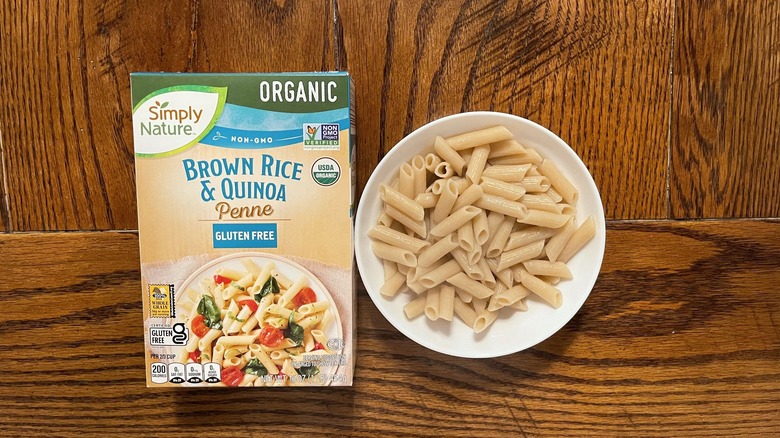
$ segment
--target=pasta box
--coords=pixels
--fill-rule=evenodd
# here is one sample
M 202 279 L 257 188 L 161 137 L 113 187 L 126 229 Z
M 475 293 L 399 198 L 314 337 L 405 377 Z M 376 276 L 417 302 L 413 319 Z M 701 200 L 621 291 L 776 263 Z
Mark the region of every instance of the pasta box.
M 351 386 L 353 380 L 355 313 L 352 216 L 354 195 L 354 119 L 352 81 L 346 72 L 221 74 L 133 73 L 131 78 L 147 387 Z

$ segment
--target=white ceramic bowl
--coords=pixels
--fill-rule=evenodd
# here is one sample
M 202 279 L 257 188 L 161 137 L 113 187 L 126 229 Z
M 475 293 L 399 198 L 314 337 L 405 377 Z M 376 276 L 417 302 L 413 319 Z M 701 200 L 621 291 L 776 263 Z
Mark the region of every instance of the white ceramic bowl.
M 594 285 L 599 273 L 605 248 L 605 221 L 599 192 L 589 172 L 577 155 L 564 141 L 547 129 L 531 121 L 509 114 L 493 112 L 471 112 L 444 117 L 419 128 L 397 143 L 378 165 L 369 179 L 361 197 L 355 223 L 356 259 L 365 287 L 378 309 L 390 323 L 405 335 L 420 345 L 444 354 L 461 357 L 478 358 L 496 357 L 521 351 L 542 342 L 562 328 L 576 313 L 584 303 Z M 474 334 L 471 328 L 456 317 L 450 322 L 441 320 L 431 321 L 422 316 L 412 320 L 407 319 L 402 309 L 409 300 L 409 292 L 390 298 L 380 295 L 379 289 L 383 283 L 382 261 L 373 254 L 367 232 L 375 225 L 381 206 L 378 191 L 380 183 L 389 183 L 397 175 L 400 164 L 417 155 L 430 153 L 436 136 L 446 137 L 497 125 L 505 125 L 523 145 L 536 149 L 542 157 L 551 159 L 580 191 L 576 218 L 579 225 L 588 215 L 595 218 L 597 234 L 567 263 L 574 276 L 573 280 L 563 280 L 556 286 L 562 291 L 563 303 L 557 310 L 533 296 L 527 299 L 528 312 L 520 312 L 503 309 L 495 323 L 480 334 Z

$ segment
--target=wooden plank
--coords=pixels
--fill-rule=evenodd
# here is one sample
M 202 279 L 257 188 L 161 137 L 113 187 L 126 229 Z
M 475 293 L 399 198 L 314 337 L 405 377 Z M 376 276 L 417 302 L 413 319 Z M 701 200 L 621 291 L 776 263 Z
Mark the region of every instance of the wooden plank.
M 260 2 L 248 0 L 225 2 L 197 2 L 198 7 L 194 18 L 197 29 L 195 71 L 216 72 L 270 72 L 335 70 L 333 43 L 333 8 L 330 0 L 308 1 L 274 1 Z
M 674 67 L 674 86 L 672 134 L 671 213 L 674 218 L 753 217 L 780 217 L 780 85 L 780 65 L 776 55 L 780 49 L 780 3 L 768 0 L 748 2 L 732 0 L 712 1 L 677 1 Z
M 43 434 L 50 436 L 102 435 L 119 432 L 130 436 L 159 435 L 186 436 L 206 428 L 212 436 L 235 436 L 236 427 L 259 431 L 269 427 L 292 435 L 343 436 L 407 435 L 412 436 L 538 435 L 565 436 L 776 435 L 780 433 L 780 298 L 776 286 L 780 281 L 780 221 L 624 222 L 608 226 L 607 250 L 600 279 L 584 307 L 564 329 L 549 340 L 525 352 L 488 360 L 451 358 L 417 346 L 389 325 L 363 291 L 359 293 L 357 382 L 353 388 L 277 390 L 152 390 L 144 388 L 140 291 L 137 235 L 129 233 L 0 234 L 7 281 L 0 285 L 0 361 L 5 367 L 0 399 L 5 414 L 0 423 L 0 435 Z
M 188 37 L 190 22 L 188 9 L 171 0 L 148 2 L 107 2 L 89 0 L 76 2 L 20 1 L 2 2 L 0 13 L 3 38 L 0 38 L 0 57 L 5 60 L 0 66 L 0 127 L 2 132 L 7 174 L 11 222 L 16 231 L 136 228 L 136 218 L 130 109 L 129 72 L 140 70 L 179 70 L 187 68 L 189 49 Z
M 195 9 L 171 0 L 151 2 L 101 2 L 90 0 L 79 2 L 2 2 L 2 35 L 0 53 L 3 59 L 11 60 L 0 65 L 0 121 L 8 178 L 11 223 L 17 231 L 42 230 L 132 229 L 137 227 L 135 199 L 129 72 L 137 71 L 284 71 L 334 69 L 332 7 L 328 1 L 316 2 L 316 7 L 306 2 L 194 2 Z
M 3 158 L 4 151 L 2 145 L 2 131 L 0 131 L 0 231 L 4 232 L 10 230 L 9 219 L 8 199 L 5 191 L 5 172 Z
M 395 1 L 369 8 L 359 2 L 337 1 L 337 20 L 341 24 L 346 64 L 356 80 L 358 109 L 360 188 L 380 158 L 403 136 L 431 120 L 454 113 L 473 110 L 493 110 L 517 114 L 549 127 L 577 151 L 590 169 L 600 189 L 608 218 L 658 218 L 667 216 L 668 117 L 670 96 L 669 73 L 673 25 L 671 0 L 649 2 L 537 2 L 472 0 L 440 2 L 435 6 L 428 1 Z

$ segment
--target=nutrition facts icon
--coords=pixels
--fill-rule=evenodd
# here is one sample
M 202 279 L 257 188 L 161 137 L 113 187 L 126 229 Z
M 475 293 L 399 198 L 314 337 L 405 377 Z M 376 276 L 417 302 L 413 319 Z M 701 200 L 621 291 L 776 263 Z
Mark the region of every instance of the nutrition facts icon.
M 180 384 L 185 382 L 185 365 L 180 363 L 172 363 L 168 365 L 168 378 L 169 382 L 173 383 Z
M 205 380 L 208 383 L 217 383 L 221 382 L 220 377 L 221 368 L 219 364 L 215 363 L 207 363 L 203 365 Z
M 186 366 L 186 381 L 189 383 L 201 383 L 203 380 L 203 366 L 199 363 L 187 363 Z
M 161 363 L 157 362 L 158 363 L 152 363 L 150 367 L 151 369 L 151 381 L 158 384 L 167 383 L 168 379 L 167 365 L 165 363 Z

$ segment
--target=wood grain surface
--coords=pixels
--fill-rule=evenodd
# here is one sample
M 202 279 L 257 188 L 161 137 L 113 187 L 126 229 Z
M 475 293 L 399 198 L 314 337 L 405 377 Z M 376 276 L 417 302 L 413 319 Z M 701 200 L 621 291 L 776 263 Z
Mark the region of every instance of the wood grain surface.
M 272 431 L 292 436 L 499 436 L 767 436 L 780 434 L 780 296 L 775 292 L 780 279 L 780 221 L 665 222 L 613 223 L 608 228 L 606 256 L 600 278 L 584 307 L 562 331 L 530 350 L 500 358 L 485 360 L 451 358 L 425 349 L 402 336 L 378 312 L 364 291 L 359 292 L 358 357 L 354 388 L 262 390 L 152 390 L 144 387 L 140 290 L 136 234 L 128 233 L 7 234 L 0 236 L 0 248 L 5 256 L 7 281 L 0 285 L 0 361 L 4 366 L 0 403 L 4 408 L 0 435 L 92 436 L 127 435 L 190 436 L 208 432 L 209 436 L 264 436 Z
M 712 1 L 678 1 L 676 25 L 676 47 L 674 61 L 674 98 L 672 132 L 671 212 L 673 218 L 762 217 L 780 217 L 780 2 L 768 0 L 745 2 L 734 0 Z
M 45 2 L 39 1 L 0 1 L 0 120 L 9 202 L 9 229 L 17 231 L 137 229 L 134 176 L 129 73 L 136 71 L 283 71 L 334 69 L 332 9 L 330 2 L 278 1 L 183 2 L 160 0 L 152 2 L 112 1 Z
M 780 3 L 769 0 L 670 0 L 607 2 L 588 0 L 396 0 L 372 2 L 350 0 L 80 1 L 0 1 L 0 164 L 0 254 L 7 280 L 0 285 L 0 361 L 2 367 L 0 436 L 265 436 L 282 433 L 291 436 L 780 436 L 780 164 Z M 585 160 L 600 190 L 608 219 L 607 249 L 599 280 L 584 307 L 560 333 L 524 352 L 488 360 L 455 359 L 425 349 L 404 337 L 382 317 L 364 290 L 358 291 L 358 356 L 354 388 L 261 390 L 145 389 L 138 237 L 136 216 L 129 76 L 132 71 L 282 71 L 348 69 L 357 86 L 358 192 L 386 152 L 407 133 L 436 118 L 463 111 L 490 110 L 509 112 L 537 121 L 563 138 Z
M 359 179 L 364 182 L 377 162 L 398 140 L 419 126 L 440 117 L 464 111 L 491 110 L 514 113 L 544 125 L 563 138 L 584 159 L 600 189 L 608 218 L 667 218 L 666 189 L 670 87 L 669 71 L 672 45 L 672 5 L 670 1 L 640 2 L 548 2 L 472 0 L 439 2 L 391 0 L 368 7 L 362 2 L 343 0 L 337 2 L 337 17 L 342 29 L 346 67 L 354 77 L 357 90 L 360 162 Z

